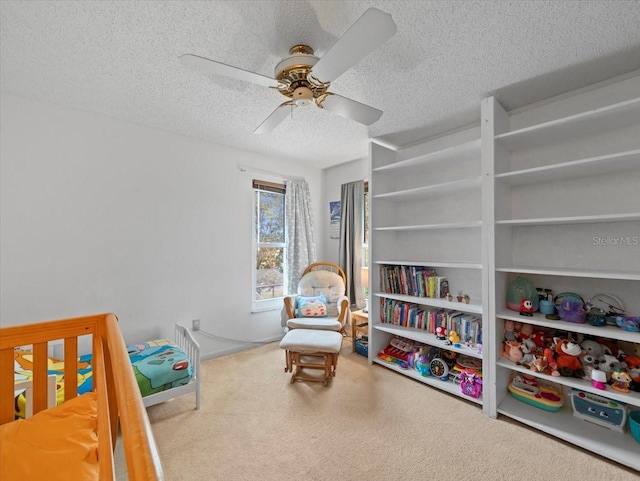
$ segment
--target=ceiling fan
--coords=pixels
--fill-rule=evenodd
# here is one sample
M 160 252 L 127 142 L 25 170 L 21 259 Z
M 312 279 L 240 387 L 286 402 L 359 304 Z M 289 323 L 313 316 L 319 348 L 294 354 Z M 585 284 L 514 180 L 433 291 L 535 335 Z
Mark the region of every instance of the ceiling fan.
M 253 132 L 258 134 L 270 132 L 284 120 L 292 109 L 314 104 L 318 107 L 369 126 L 380 118 L 382 111 L 348 98 L 329 92 L 330 83 L 381 45 L 396 33 L 396 26 L 390 15 L 375 8 L 369 8 L 326 53 L 322 58 L 316 57 L 312 48 L 302 44 L 295 45 L 289 50 L 289 55 L 276 65 L 273 78 L 265 76 L 192 54 L 184 54 L 178 58 L 183 64 L 208 74 L 220 75 L 276 89 L 283 95 L 289 99 L 276 108 Z

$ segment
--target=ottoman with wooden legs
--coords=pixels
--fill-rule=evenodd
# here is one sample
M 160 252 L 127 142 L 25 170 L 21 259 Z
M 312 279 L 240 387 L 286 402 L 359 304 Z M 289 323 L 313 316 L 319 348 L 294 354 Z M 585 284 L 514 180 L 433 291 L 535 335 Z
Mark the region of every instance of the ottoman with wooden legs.
M 280 344 L 280 348 L 285 350 L 285 372 L 292 372 L 291 383 L 296 381 L 321 382 L 326 386 L 330 378 L 335 376 L 338 357 L 342 344 L 342 335 L 335 331 L 308 329 L 292 329 L 284 336 Z M 314 376 L 304 373 L 302 369 L 323 370 L 322 376 Z

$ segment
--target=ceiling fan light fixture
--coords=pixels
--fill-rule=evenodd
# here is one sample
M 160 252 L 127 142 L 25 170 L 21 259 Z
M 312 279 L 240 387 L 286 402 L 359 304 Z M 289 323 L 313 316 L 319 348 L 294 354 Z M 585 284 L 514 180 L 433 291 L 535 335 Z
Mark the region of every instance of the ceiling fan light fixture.
M 299 87 L 293 92 L 293 96 L 292 101 L 299 107 L 304 107 L 309 105 L 313 102 L 314 98 L 314 94 L 313 94 L 312 90 L 306 87 Z

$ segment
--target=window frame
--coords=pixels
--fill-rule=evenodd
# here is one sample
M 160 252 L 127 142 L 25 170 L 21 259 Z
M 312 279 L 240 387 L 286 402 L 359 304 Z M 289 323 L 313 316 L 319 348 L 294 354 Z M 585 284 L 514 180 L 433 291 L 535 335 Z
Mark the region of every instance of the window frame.
M 260 312 L 281 309 L 283 305 L 283 299 L 287 290 L 287 237 L 286 214 L 283 209 L 284 242 L 280 243 L 268 242 L 258 242 L 256 228 L 257 224 L 256 213 L 258 207 L 256 203 L 257 197 L 256 193 L 260 191 L 281 194 L 286 197 L 286 185 L 278 183 L 253 179 L 252 184 L 252 233 L 251 240 L 252 244 L 251 307 L 251 312 Z M 266 299 L 256 299 L 257 287 L 257 263 L 258 249 L 262 247 L 274 247 L 283 249 L 283 296 Z

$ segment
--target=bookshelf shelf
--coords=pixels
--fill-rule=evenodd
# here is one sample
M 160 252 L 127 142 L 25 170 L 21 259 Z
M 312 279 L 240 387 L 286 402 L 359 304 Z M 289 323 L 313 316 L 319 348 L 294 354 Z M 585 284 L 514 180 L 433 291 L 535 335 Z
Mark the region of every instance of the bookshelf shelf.
M 397 202 L 401 202 L 418 199 L 425 199 L 437 195 L 457 192 L 480 188 L 481 181 L 481 177 L 474 177 L 455 181 L 431 185 L 410 189 L 378 194 L 374 194 L 373 198 L 379 200 L 387 200 Z
M 373 362 L 380 365 L 397 372 L 412 379 L 454 395 L 462 397 L 467 400 L 480 404 L 482 403 L 482 398 L 473 398 L 463 395 L 460 391 L 460 386 L 450 381 L 442 381 L 433 377 L 425 377 L 420 375 L 417 371 L 410 369 L 403 369 L 394 364 L 386 362 L 376 357 Z
M 444 299 L 440 299 L 424 297 L 420 297 L 398 294 L 377 292 L 373 295 L 379 298 L 384 298 L 397 300 L 402 302 L 413 303 L 437 308 L 476 314 L 482 314 L 482 305 L 479 300 L 473 300 L 473 298 L 469 304 L 463 302 L 451 301 L 451 302 Z

